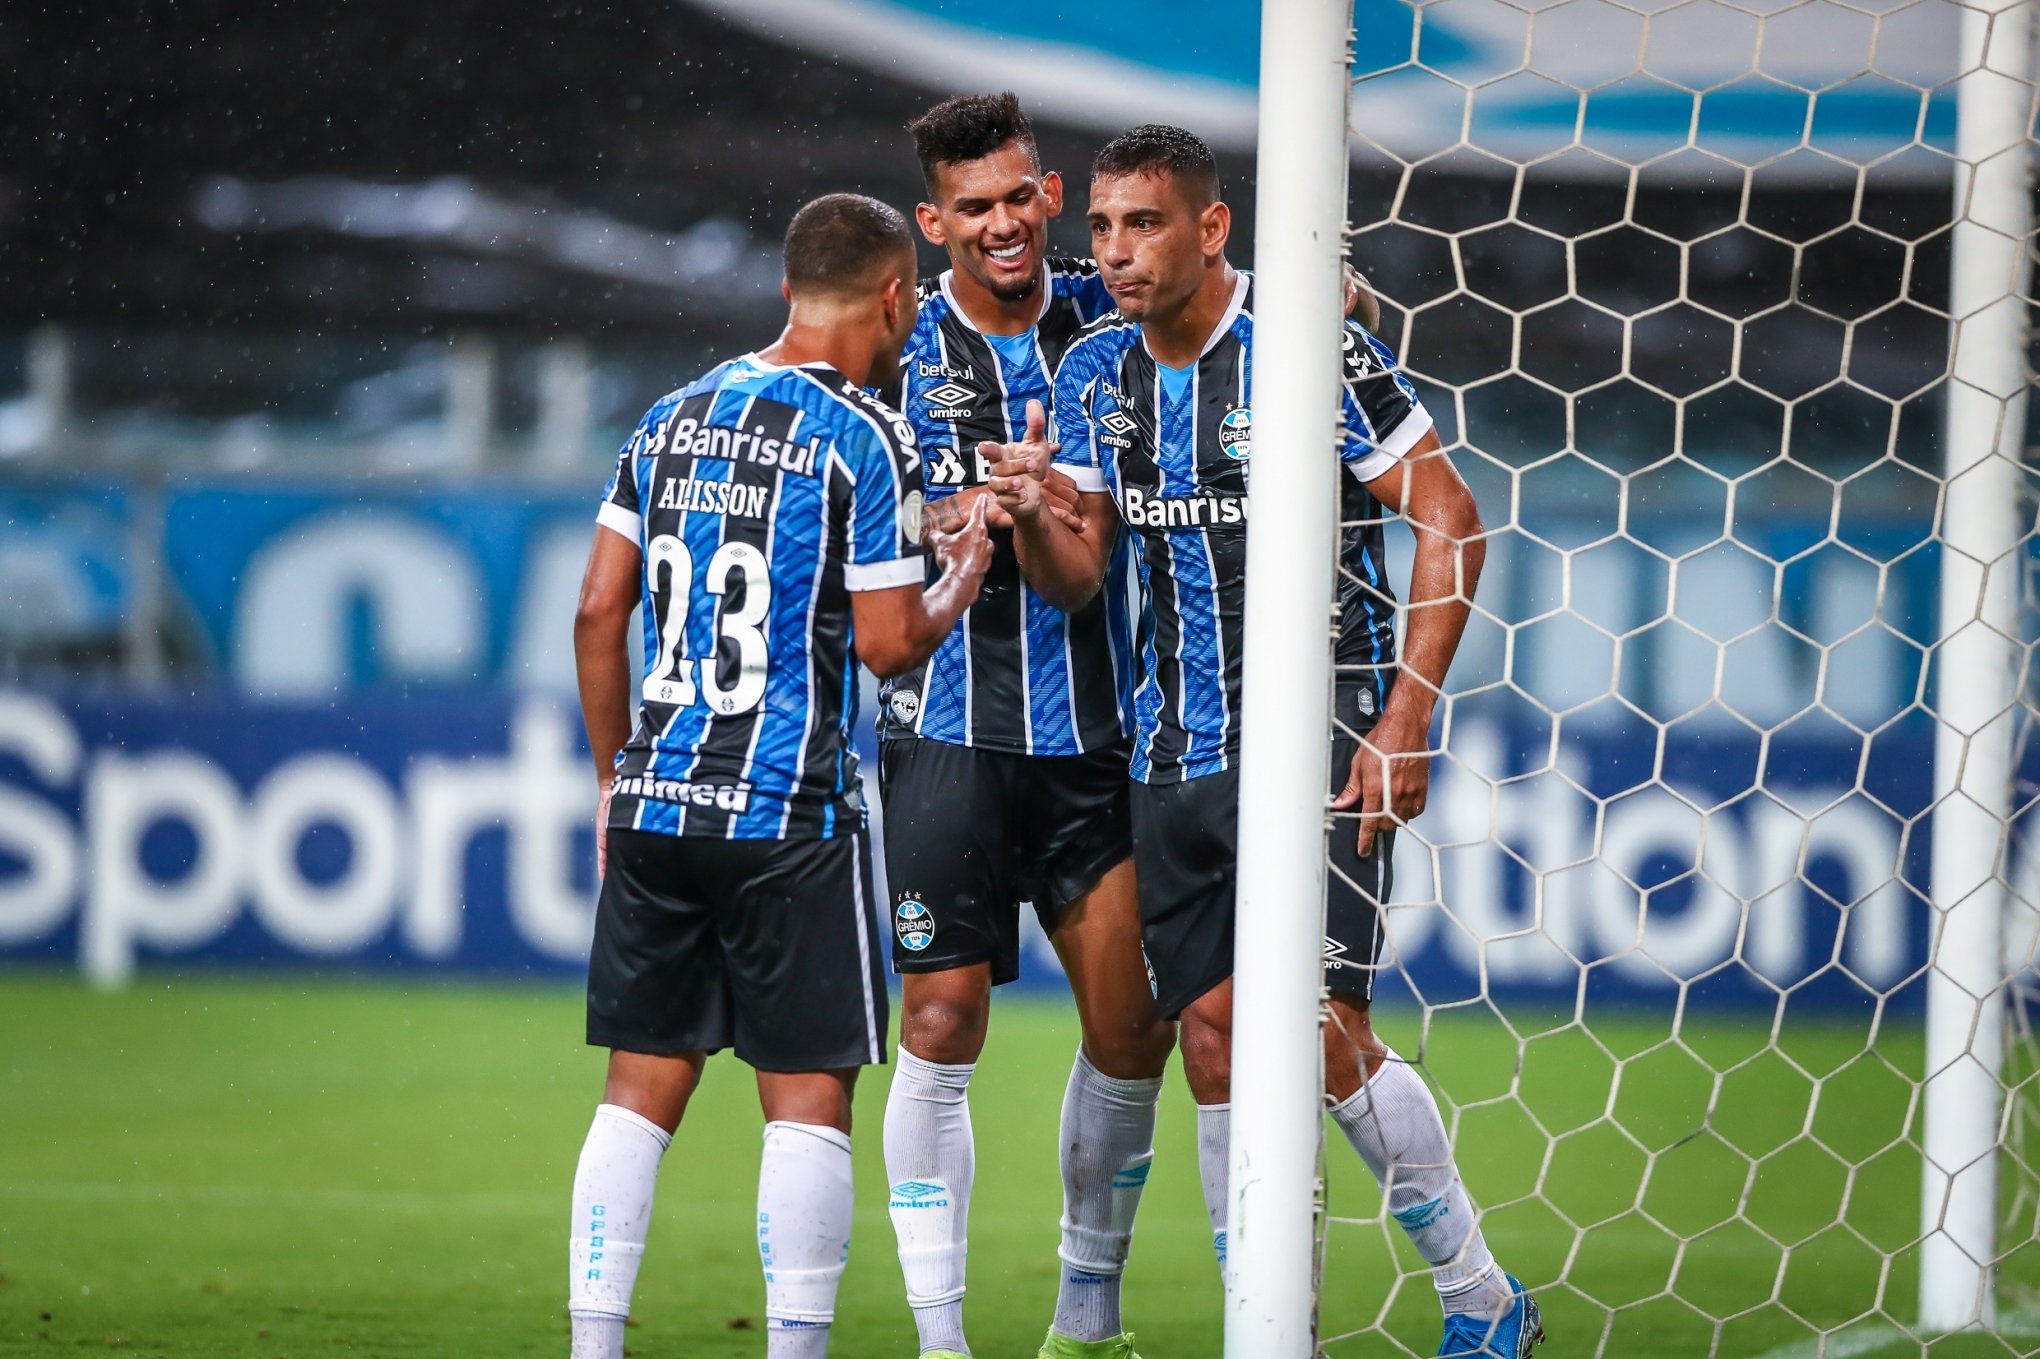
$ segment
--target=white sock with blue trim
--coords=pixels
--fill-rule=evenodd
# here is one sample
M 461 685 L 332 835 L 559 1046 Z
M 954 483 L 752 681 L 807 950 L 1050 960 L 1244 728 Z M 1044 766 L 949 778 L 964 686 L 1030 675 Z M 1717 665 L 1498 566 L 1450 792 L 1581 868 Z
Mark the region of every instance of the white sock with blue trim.
M 595 1113 L 578 1165 L 573 1190 L 573 1216 L 570 1232 L 571 1359 L 622 1359 L 624 1330 L 651 1216 L 659 1164 L 672 1136 L 635 1112 L 617 1105 L 600 1104 Z
M 768 1359 L 818 1359 L 826 1353 L 838 1289 L 847 1259 L 854 1209 L 850 1137 L 835 1128 L 776 1120 L 765 1125 L 757 1204 L 757 1237 L 766 1288 Z
M 1052 1330 L 1071 1339 L 1089 1343 L 1121 1334 L 1120 1287 L 1136 1213 L 1153 1157 L 1153 1136 L 1161 1078 L 1118 1079 L 1100 1073 L 1080 1049 L 1076 1055 L 1062 1108 L 1060 1145 L 1065 1207 L 1062 1220 L 1061 1279 Z
M 1214 1250 L 1222 1281 L 1225 1276 L 1227 1260 L 1229 1205 L 1229 1160 L 1230 1102 L 1210 1105 L 1197 1104 L 1198 1145 L 1200 1180 L 1211 1226 Z
M 906 1291 L 922 1349 L 969 1353 L 962 1322 L 969 1203 L 974 1175 L 974 1143 L 967 1093 L 975 1064 L 942 1064 L 926 1061 L 899 1047 L 884 1119 L 884 1150 L 889 1186 L 888 1200 Z
M 1433 1271 L 1433 1280 L 1445 1311 L 1499 1315 L 1514 1296 L 1479 1231 L 1475 1211 L 1460 1179 L 1438 1105 L 1422 1078 L 1398 1055 L 1388 1050 L 1380 1067 L 1355 1094 L 1330 1108 L 1330 1115 L 1385 1190 L 1389 1211 Z

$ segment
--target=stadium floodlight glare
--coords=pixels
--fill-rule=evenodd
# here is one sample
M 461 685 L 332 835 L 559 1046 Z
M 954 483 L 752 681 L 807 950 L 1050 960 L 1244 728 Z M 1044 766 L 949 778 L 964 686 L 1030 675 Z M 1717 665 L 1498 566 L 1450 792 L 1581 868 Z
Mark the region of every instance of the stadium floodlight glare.
M 1255 251 L 1256 285 L 1252 388 L 1255 498 L 1288 507 L 1249 522 L 1243 648 L 1242 737 L 1225 1354 L 1231 1359 L 1306 1359 L 1315 1352 L 1314 1223 L 1322 1116 L 1322 1057 L 1317 1035 L 1326 874 L 1324 835 L 1332 679 L 1330 645 L 1338 524 L 1337 459 L 1328 455 L 1340 411 L 1340 273 L 1345 248 L 1351 0 L 1267 0 L 1263 7 Z
M 2026 423 L 2027 282 L 2033 227 L 2028 130 L 2033 105 L 2031 5 L 2020 0 L 1975 0 L 1961 14 L 1950 314 L 1954 338 L 1946 402 L 1941 537 L 1931 889 L 1934 912 L 1932 966 L 1928 981 L 1919 1323 L 1928 1333 L 1996 1325 L 1998 1170 L 2007 970 L 2005 935 L 2010 844 L 2006 832 L 2014 776 L 2020 652 L 2018 597 L 2023 568 L 2019 465 Z

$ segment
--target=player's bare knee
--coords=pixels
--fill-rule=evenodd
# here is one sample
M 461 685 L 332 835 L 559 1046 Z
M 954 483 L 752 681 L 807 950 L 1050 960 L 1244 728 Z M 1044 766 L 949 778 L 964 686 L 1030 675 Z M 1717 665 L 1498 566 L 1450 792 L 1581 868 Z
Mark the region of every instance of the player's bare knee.
M 1158 1011 L 1104 1021 L 1086 1020 L 1083 1030 L 1084 1054 L 1100 1072 L 1115 1079 L 1144 1079 L 1161 1075 L 1176 1044 L 1177 1026 L 1161 1017 Z
M 1186 1010 L 1181 1026 L 1180 1043 L 1185 1076 L 1198 1103 L 1222 1103 L 1228 1098 L 1231 1062 L 1231 1025 L 1215 1023 L 1208 1018 Z
M 609 1059 L 602 1098 L 604 1103 L 627 1109 L 670 1132 L 676 1130 L 701 1073 L 706 1054 L 653 1055 L 613 1049 Z
M 826 1071 L 798 1073 L 758 1073 L 757 1079 L 761 1110 L 766 1122 L 782 1122 L 833 1128 L 847 1135 L 851 1130 L 851 1115 L 857 1068 Z
M 901 1045 L 921 1060 L 947 1065 L 974 1063 L 982 1052 L 989 1020 L 989 985 L 972 970 L 911 975 L 902 993 Z

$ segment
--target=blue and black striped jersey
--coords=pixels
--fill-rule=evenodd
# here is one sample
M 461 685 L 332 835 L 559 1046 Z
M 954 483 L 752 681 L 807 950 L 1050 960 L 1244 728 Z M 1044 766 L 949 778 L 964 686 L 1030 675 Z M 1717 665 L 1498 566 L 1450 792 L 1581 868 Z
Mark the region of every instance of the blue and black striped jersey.
M 912 431 L 899 415 L 823 364 L 779 367 L 749 355 L 725 363 L 653 406 L 622 450 L 597 521 L 637 543 L 644 554 L 643 613 L 645 668 L 639 721 L 618 760 L 608 825 L 681 835 L 737 839 L 813 839 L 853 832 L 865 824 L 856 766 L 848 735 L 856 704 L 850 592 L 921 584 L 926 574 L 920 537 L 921 469 Z
M 1111 494 L 1136 542 L 1141 604 L 1133 777 L 1147 783 L 1170 783 L 1230 768 L 1237 764 L 1249 468 L 1251 451 L 1251 276 L 1241 273 L 1231 304 L 1194 365 L 1178 371 L 1162 367 L 1148 354 L 1137 325 L 1115 315 L 1091 326 L 1067 352 L 1056 378 L 1058 459 L 1082 488 Z M 1433 423 L 1385 344 L 1348 323 L 1340 459 L 1353 476 L 1341 479 L 1340 607 L 1335 659 L 1342 681 L 1362 683 L 1361 712 L 1379 712 L 1395 676 L 1394 598 L 1383 560 L 1383 510 L 1363 488 L 1431 431 Z
M 1043 601 L 1021 578 L 1008 530 L 993 532 L 994 555 L 977 599 L 923 667 L 891 682 L 882 691 L 881 735 L 892 738 L 919 736 L 952 744 L 1038 755 L 1075 755 L 1123 740 L 1130 733 L 1132 660 L 1128 554 L 1116 553 L 1107 586 L 1086 607 L 1068 615 Z M 980 441 L 1004 442 L 1022 437 L 1029 399 L 1051 404 L 1053 368 L 1084 326 L 1115 307 L 1091 262 L 1052 257 L 1038 322 L 1020 336 L 991 336 L 978 331 L 954 300 L 948 274 L 923 288 L 918 321 L 904 356 L 900 405 L 914 426 L 922 450 L 927 495 L 934 500 L 986 482 L 990 471 L 976 451 Z

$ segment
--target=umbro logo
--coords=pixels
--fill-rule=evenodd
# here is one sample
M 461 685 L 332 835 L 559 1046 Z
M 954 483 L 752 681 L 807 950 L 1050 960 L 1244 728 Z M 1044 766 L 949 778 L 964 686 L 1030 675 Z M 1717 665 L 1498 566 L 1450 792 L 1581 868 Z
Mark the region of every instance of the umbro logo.
M 1114 410 L 1101 417 L 1099 423 L 1111 433 L 1123 437 L 1134 429 L 1136 422 L 1123 412 Z
M 933 419 L 950 420 L 968 418 L 973 411 L 964 404 L 977 400 L 978 395 L 976 391 L 953 382 L 945 382 L 928 391 L 925 395 L 930 406 L 929 415 Z
M 945 1208 L 951 1206 L 948 1187 L 938 1183 L 907 1181 L 892 1185 L 888 1203 L 890 1209 L 922 1209 Z

